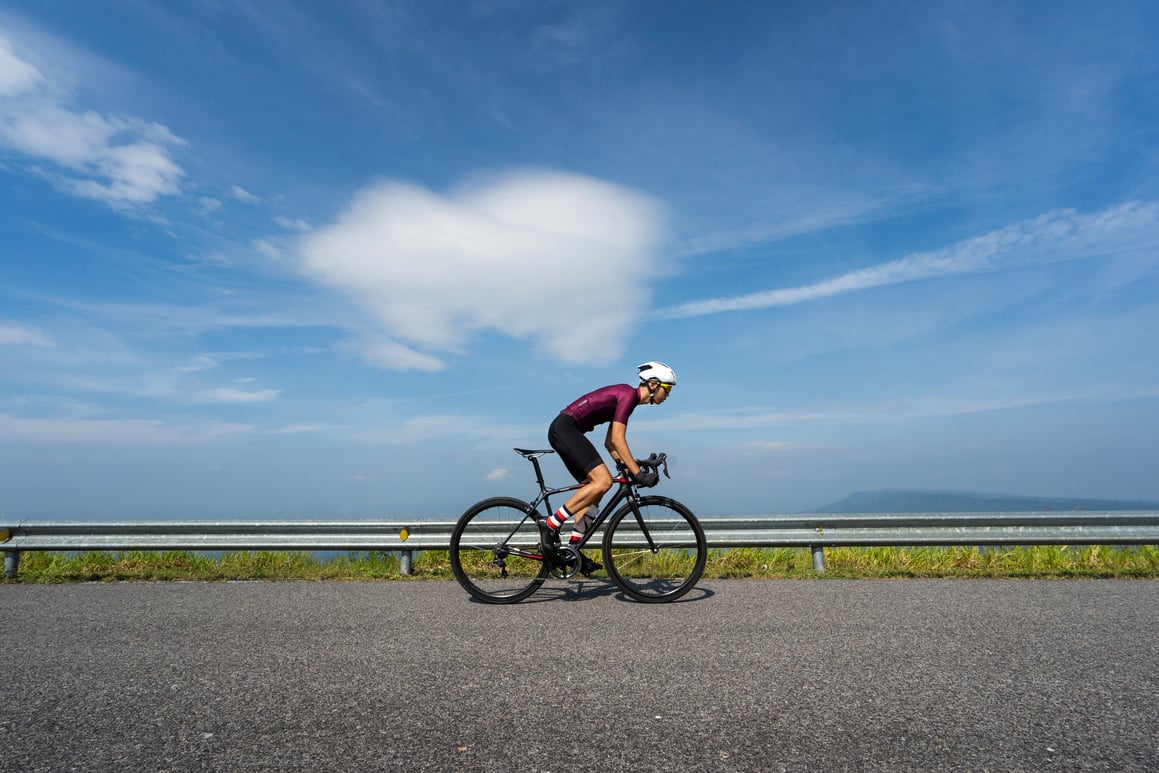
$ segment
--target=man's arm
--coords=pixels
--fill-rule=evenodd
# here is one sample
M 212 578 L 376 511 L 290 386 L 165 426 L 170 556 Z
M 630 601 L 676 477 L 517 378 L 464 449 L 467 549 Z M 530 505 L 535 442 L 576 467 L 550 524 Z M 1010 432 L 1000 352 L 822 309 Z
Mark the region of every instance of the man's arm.
M 622 463 L 631 475 L 635 475 L 640 470 L 632 455 L 626 439 L 626 431 L 627 427 L 625 423 L 613 421 L 610 425 L 605 442 L 606 448 L 615 460 Z

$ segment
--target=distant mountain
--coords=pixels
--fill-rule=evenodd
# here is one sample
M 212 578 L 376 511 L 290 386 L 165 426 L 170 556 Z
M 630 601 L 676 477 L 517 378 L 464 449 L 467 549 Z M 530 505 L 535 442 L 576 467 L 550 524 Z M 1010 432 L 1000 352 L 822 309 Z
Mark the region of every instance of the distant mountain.
M 1051 498 L 944 491 L 895 490 L 857 492 L 837 502 L 809 511 L 813 513 L 907 513 L 938 512 L 975 512 L 1106 511 L 1159 510 L 1159 503 L 1153 502 L 1089 499 Z

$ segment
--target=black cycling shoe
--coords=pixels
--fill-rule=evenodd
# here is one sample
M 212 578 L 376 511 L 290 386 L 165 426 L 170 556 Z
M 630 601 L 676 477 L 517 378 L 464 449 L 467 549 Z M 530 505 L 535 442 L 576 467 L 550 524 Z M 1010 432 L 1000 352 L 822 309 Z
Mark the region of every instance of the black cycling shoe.
M 539 518 L 537 524 L 539 529 L 541 548 L 545 555 L 556 556 L 560 545 L 559 531 L 551 528 L 545 519 Z
M 603 565 L 591 559 L 585 555 L 581 554 L 582 561 L 580 567 L 579 572 L 586 577 L 590 577 L 594 573 L 603 569 Z

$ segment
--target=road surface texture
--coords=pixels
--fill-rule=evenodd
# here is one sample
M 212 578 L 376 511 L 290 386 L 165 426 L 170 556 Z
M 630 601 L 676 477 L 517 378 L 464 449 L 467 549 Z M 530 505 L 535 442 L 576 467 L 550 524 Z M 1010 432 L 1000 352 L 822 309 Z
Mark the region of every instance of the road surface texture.
M 551 771 L 1060 770 L 1156 771 L 1159 763 L 1159 581 L 818 581 L 705 581 L 679 604 L 645 605 L 626 601 L 606 580 L 550 584 L 524 604 L 506 607 L 474 603 L 453 581 L 162 583 L 0 586 L 4 666 L 0 681 L 0 760 L 5 771 L 366 771 L 377 770 Z

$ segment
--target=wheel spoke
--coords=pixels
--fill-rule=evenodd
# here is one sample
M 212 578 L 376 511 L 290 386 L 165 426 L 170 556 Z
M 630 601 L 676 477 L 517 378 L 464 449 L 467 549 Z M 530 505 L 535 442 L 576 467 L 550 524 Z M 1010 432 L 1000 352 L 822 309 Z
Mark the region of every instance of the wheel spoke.
M 662 497 L 645 497 L 639 503 L 639 519 L 630 505 L 626 505 L 611 518 L 604 542 L 605 563 L 611 577 L 630 597 L 642 601 L 671 601 L 681 596 L 694 586 L 702 573 L 707 553 L 706 544 L 702 529 L 690 511 L 678 502 Z
M 533 511 L 528 504 L 514 499 L 498 498 L 480 502 L 461 517 L 452 536 L 450 559 L 456 578 L 466 590 L 478 599 L 492 603 L 511 603 L 527 597 L 541 585 L 547 572 L 547 565 L 537 553 L 530 553 L 538 547 L 538 531 L 532 516 Z

